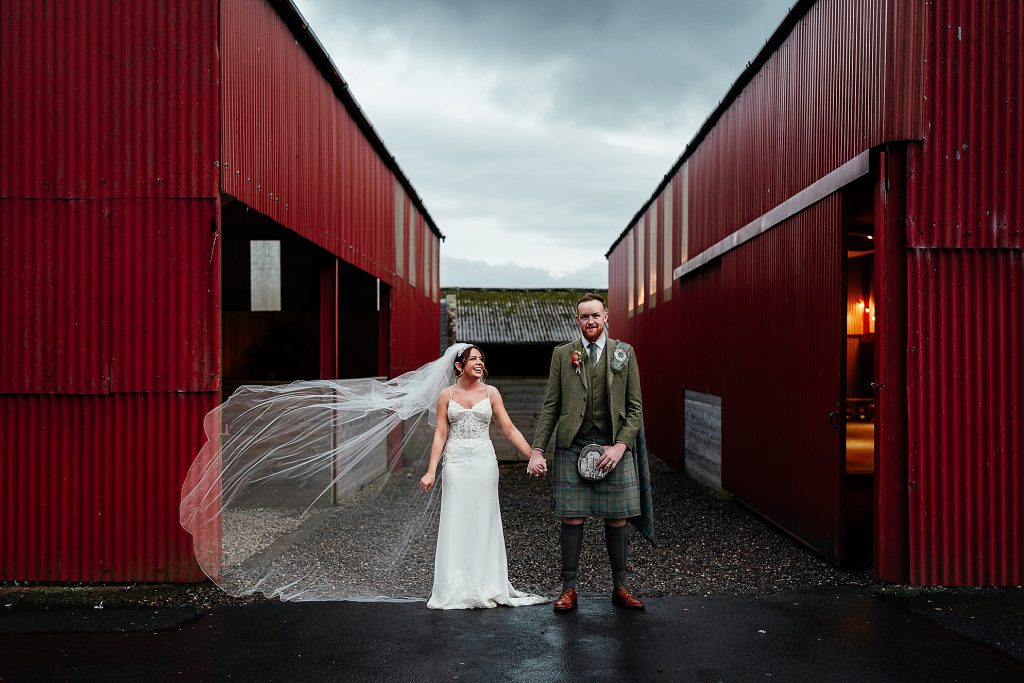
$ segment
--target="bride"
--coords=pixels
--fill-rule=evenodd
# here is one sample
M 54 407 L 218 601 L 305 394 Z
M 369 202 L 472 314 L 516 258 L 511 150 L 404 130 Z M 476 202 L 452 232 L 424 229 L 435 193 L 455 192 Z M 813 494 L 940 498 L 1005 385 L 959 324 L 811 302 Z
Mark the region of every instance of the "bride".
M 477 347 L 458 342 L 436 360 L 386 381 L 370 378 L 300 381 L 282 385 L 243 385 L 203 420 L 207 439 L 183 482 L 179 511 L 182 527 L 191 534 L 197 566 L 224 591 L 237 596 L 258 592 L 285 600 L 422 600 L 430 587 L 429 556 L 436 558 L 430 607 L 457 608 L 540 603 L 547 599 L 518 593 L 509 583 L 497 490 L 497 462 L 487 433 L 492 414 L 519 451 L 529 455 L 529 446 L 510 420 L 499 393 L 481 381 L 486 375 L 483 355 Z M 441 510 L 438 539 L 427 529 L 439 506 Z M 441 462 L 442 494 L 433 485 Z M 413 475 L 428 470 L 422 481 Z
M 437 420 L 427 471 L 420 481 L 420 488 L 427 493 L 435 486 L 438 462 L 442 462 L 442 487 L 440 521 L 436 546 L 433 588 L 427 607 L 437 609 L 453 609 L 532 605 L 547 602 L 547 598 L 517 591 L 508 580 L 507 559 L 498 496 L 498 469 L 494 448 L 489 436 L 489 424 L 493 416 L 510 442 L 528 459 L 532 448 L 509 418 L 499 391 L 481 381 L 487 376 L 484 355 L 477 346 L 467 346 L 454 360 L 456 383 L 442 390 L 436 401 Z

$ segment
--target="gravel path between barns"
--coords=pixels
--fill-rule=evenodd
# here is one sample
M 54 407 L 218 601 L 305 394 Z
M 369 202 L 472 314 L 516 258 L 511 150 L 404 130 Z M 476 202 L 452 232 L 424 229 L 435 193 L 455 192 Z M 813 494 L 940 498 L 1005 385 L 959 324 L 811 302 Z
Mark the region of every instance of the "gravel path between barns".
M 652 548 L 635 530 L 631 530 L 629 583 L 640 596 L 736 594 L 755 595 L 831 586 L 863 586 L 872 584 L 869 570 L 836 568 L 732 500 L 698 484 L 658 459 L 651 459 L 658 547 Z M 402 509 L 406 520 L 423 508 L 425 498 L 410 496 L 419 475 L 410 471 L 393 474 L 381 490 L 356 494 L 360 504 L 315 510 L 299 519 L 294 510 L 279 512 L 266 509 L 234 511 L 225 522 L 225 553 L 247 556 L 266 544 L 261 540 L 273 524 L 295 528 L 296 548 L 276 552 L 271 548 L 243 566 L 250 581 L 268 573 L 293 574 L 297 572 L 322 577 L 317 588 L 326 594 L 364 592 L 368 576 L 389 595 L 425 598 L 431 590 L 438 496 L 408 549 L 397 573 L 384 577 L 378 569 L 383 558 L 393 555 L 393 544 L 383 542 L 380 527 L 388 527 L 384 510 Z M 554 596 L 560 588 L 559 572 L 558 521 L 550 512 L 551 480 L 527 477 L 524 464 L 501 463 L 500 494 L 511 580 L 517 589 Z M 235 599 L 211 585 L 153 587 L 143 585 L 132 587 L 84 587 L 77 590 L 85 601 L 106 600 L 106 604 L 175 605 L 190 604 L 202 610 L 218 604 L 242 604 L 266 600 L 260 593 Z M 601 520 L 588 520 L 579 578 L 581 595 L 607 595 L 612 587 Z M 61 587 L 62 601 L 73 600 L 74 588 Z M 10 599 L 10 590 L 0 589 Z
M 651 462 L 657 547 L 653 549 L 635 529 L 630 529 L 630 585 L 642 596 L 729 594 L 764 594 L 815 587 L 872 584 L 870 571 L 837 568 L 730 499 L 694 482 L 684 472 L 675 470 L 654 457 Z M 509 558 L 511 581 L 518 587 L 535 591 L 554 590 L 559 587 L 558 522 L 549 513 L 550 483 L 520 476 L 522 466 L 502 466 L 501 500 Z M 609 593 L 612 586 L 601 520 L 587 520 L 579 580 L 581 593 Z

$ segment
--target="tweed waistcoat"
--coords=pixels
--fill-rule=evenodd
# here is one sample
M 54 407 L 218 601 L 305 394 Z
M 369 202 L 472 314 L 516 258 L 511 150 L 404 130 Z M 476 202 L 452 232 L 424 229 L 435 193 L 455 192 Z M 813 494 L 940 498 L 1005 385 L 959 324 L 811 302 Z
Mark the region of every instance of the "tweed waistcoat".
M 609 436 L 611 432 L 611 427 L 608 412 L 607 382 L 608 364 L 608 351 L 606 347 L 596 364 L 587 364 L 586 369 L 589 373 L 588 392 L 588 401 L 582 424 L 578 433 L 585 434 L 594 428 Z

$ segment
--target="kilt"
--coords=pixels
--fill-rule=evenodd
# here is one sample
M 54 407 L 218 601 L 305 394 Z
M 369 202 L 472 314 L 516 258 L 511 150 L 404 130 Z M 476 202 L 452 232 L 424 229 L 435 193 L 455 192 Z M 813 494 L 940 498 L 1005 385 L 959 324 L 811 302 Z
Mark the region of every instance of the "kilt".
M 640 490 L 635 457 L 631 451 L 627 451 L 616 467 L 600 481 L 590 481 L 582 478 L 577 471 L 578 456 L 583 447 L 591 443 L 610 444 L 610 438 L 596 429 L 587 434 L 577 434 L 570 449 L 556 448 L 552 466 L 553 480 L 552 510 L 557 517 L 589 517 L 615 519 L 635 517 L 641 514 Z

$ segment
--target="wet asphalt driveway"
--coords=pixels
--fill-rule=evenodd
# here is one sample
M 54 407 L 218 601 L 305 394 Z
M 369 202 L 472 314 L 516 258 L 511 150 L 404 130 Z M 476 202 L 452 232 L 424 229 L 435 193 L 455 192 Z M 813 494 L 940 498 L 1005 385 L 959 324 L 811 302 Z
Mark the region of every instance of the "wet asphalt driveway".
M 1021 591 L 889 594 L 855 587 L 756 596 L 725 595 L 651 598 L 645 614 L 615 610 L 603 595 L 584 595 L 577 613 L 555 615 L 548 606 L 445 612 L 426 610 L 422 603 L 262 603 L 218 606 L 205 613 L 186 607 L 87 609 L 10 609 L 0 612 L 0 681 L 70 680 L 467 680 L 471 681 L 678 680 L 738 681 L 759 680 L 1024 680 L 1021 646 Z

